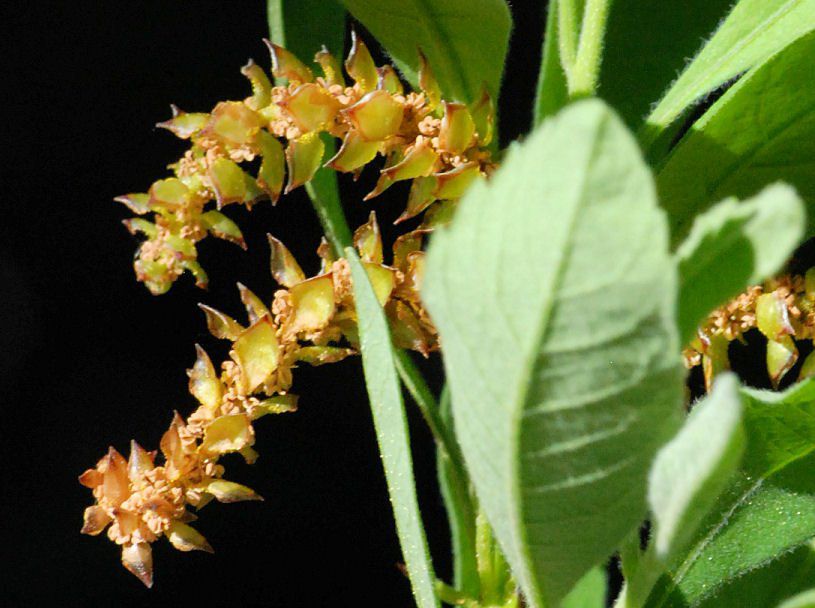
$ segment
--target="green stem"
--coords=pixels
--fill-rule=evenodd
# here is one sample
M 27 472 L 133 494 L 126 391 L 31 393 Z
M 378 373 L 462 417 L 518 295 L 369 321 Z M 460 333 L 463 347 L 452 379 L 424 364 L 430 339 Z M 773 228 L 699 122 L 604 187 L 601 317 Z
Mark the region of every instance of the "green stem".
M 481 588 L 478 568 L 476 542 L 476 507 L 466 470 L 461 466 L 456 466 L 444 450 L 440 448 L 437 452 L 437 476 L 450 528 L 454 575 L 454 586 L 463 594 L 473 598 L 480 598 Z M 445 386 L 442 392 L 439 407 L 440 416 L 446 429 L 454 429 L 451 408 L 449 387 Z
M 583 20 L 577 54 L 569 80 L 569 91 L 572 99 L 596 95 L 600 71 L 604 41 L 610 7 L 612 0 L 586 0 Z
M 579 41 L 580 23 L 578 17 L 578 0 L 559 0 L 557 8 L 559 52 L 563 69 L 570 81 L 571 76 L 575 63 Z
M 439 406 L 436 400 L 414 362 L 406 351 L 397 349 L 395 358 L 397 370 L 403 383 L 419 408 L 439 446 L 460 470 L 464 470 L 463 459 L 459 447 L 451 431 L 441 418 Z
M 338 192 L 336 175 L 331 169 L 320 169 L 313 178 L 306 186 L 307 191 L 324 232 L 337 256 L 341 258 L 345 247 L 352 245 L 352 236 L 343 212 Z

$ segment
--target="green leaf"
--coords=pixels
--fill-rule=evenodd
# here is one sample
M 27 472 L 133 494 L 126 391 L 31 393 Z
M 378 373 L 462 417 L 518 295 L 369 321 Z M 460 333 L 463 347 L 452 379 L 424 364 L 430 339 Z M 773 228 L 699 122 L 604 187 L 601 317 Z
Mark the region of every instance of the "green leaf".
M 646 475 L 653 453 L 674 430 L 682 400 L 682 380 L 674 322 L 675 268 L 667 249 L 667 226 L 656 201 L 652 179 L 635 143 L 618 118 L 601 102 L 593 99 L 570 106 L 515 147 L 490 182 L 474 185 L 459 205 L 453 225 L 436 232 L 430 246 L 423 297 L 445 343 L 445 367 L 451 388 L 456 431 L 480 501 L 531 607 L 556 602 L 592 567 L 603 562 L 644 515 Z
M 692 103 L 748 69 L 761 63 L 793 41 L 815 28 L 815 0 L 740 0 L 710 40 L 670 88 L 648 117 L 641 139 L 646 147 L 657 138 L 661 130 L 668 126 Z
M 786 604 L 778 605 L 788 598 L 792 598 L 804 590 L 809 590 L 815 577 L 815 546 L 810 542 L 771 562 L 727 583 L 705 598 L 696 608 L 714 608 L 747 606 L 787 608 Z
M 268 0 L 267 11 L 271 40 L 288 49 L 309 65 L 317 52 L 324 46 L 337 57 L 342 57 L 345 34 L 345 10 L 337 0 Z M 320 168 L 305 186 L 336 255 L 340 254 L 345 246 L 351 244 L 351 236 L 342 214 L 336 172 L 327 168 Z M 323 162 L 334 156 L 335 144 L 330 136 L 322 133 L 321 137 L 325 146 Z
M 719 498 L 689 550 L 672 564 L 648 602 L 647 608 L 696 606 L 718 590 L 758 567 L 768 563 L 815 537 L 815 477 L 812 473 L 815 462 L 815 382 L 805 381 L 782 393 L 744 389 L 744 426 L 747 438 L 744 462 L 731 485 Z
M 682 343 L 687 342 L 700 322 L 713 310 L 751 285 L 761 282 L 780 270 L 802 238 L 806 214 L 802 203 L 793 189 L 783 185 L 773 185 L 752 199 L 742 202 L 732 199 L 722 201 L 707 212 L 697 217 L 689 236 L 677 251 L 680 284 L 679 307 L 679 324 Z
M 353 248 L 347 247 L 344 253 L 350 264 L 358 319 L 360 344 L 366 382 L 377 437 L 403 555 L 417 605 L 422 608 L 439 606 L 434 589 L 434 574 L 417 500 L 406 416 L 396 369 L 387 321 L 366 273 Z
M 815 588 L 787 600 L 778 606 L 778 608 L 815 608 Z
M 340 2 L 336 0 L 267 0 L 267 14 L 272 41 L 288 49 L 308 65 L 323 45 L 336 57 L 342 57 L 344 49 L 345 29 L 345 11 Z
M 607 578 L 605 570 L 600 567 L 595 567 L 586 574 L 575 586 L 561 604 L 561 608 L 605 608 L 606 604 L 607 586 Z
M 497 100 L 512 23 L 509 10 L 504 0 L 446 0 L 442 2 L 423 0 L 400 0 L 397 4 L 378 0 L 341 0 L 349 12 L 365 26 L 385 48 L 401 71 L 414 87 L 418 85 L 419 48 L 425 54 L 446 99 L 471 103 L 478 99 L 485 84 L 493 100 Z
M 807 77 L 815 68 L 815 32 L 802 38 L 748 74 L 725 94 L 693 127 L 670 156 L 658 176 L 658 186 L 662 203 L 669 215 L 674 238 L 679 238 L 688 231 L 693 217 L 717 201 L 729 196 L 748 197 L 767 185 L 781 179 L 794 185 L 806 201 L 815 201 L 815 79 Z
M 558 42 L 558 0 L 552 0 L 549 4 L 547 11 L 546 28 L 543 44 L 541 64 L 537 84 L 534 115 L 534 122 L 535 126 L 539 125 L 544 119 L 555 114 L 568 103 L 568 87 L 565 73 L 561 64 L 560 52 Z
M 683 549 L 739 465 L 745 444 L 744 430 L 741 423 L 742 409 L 738 380 L 733 374 L 725 374 L 718 378 L 710 395 L 696 406 L 680 431 L 656 456 L 649 478 L 648 497 L 655 528 L 652 540 L 657 557 L 666 562 Z
M 652 0 L 614 0 L 609 17 L 600 81 L 599 94 L 618 111 L 627 124 L 633 128 L 640 126 L 651 107 L 685 66 L 689 57 L 693 57 L 733 4 L 733 0 L 682 0 L 678 2 L 656 2 Z

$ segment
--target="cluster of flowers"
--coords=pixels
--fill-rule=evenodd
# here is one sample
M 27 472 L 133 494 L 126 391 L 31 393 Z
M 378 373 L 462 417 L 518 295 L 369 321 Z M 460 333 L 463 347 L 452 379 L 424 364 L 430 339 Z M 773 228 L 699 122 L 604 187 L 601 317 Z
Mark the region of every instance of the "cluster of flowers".
M 210 113 L 185 113 L 173 107 L 174 117 L 158 125 L 191 142 L 191 148 L 171 168 L 175 176 L 155 181 L 146 193 L 129 194 L 116 199 L 141 216 L 152 213 L 152 221 L 139 217 L 124 221 L 130 231 L 148 237 L 139 249 L 134 265 L 137 277 L 155 294 L 165 293 L 185 270 L 191 271 L 199 286 L 207 285 L 207 276 L 197 259 L 196 243 L 211 234 L 246 247 L 239 227 L 219 210 L 233 202 L 250 206 L 264 197 L 276 202 L 282 191 L 288 192 L 310 181 L 321 165 L 356 175 L 379 154 L 386 159 L 377 184 L 366 199 L 377 196 L 398 180 L 413 180 L 406 210 L 398 221 L 417 216 L 438 201 L 456 201 L 474 180 L 487 175 L 493 168 L 487 147 L 493 132 L 493 106 L 487 91 L 473 105 L 443 101 L 433 74 L 423 57 L 419 77 L 421 92 L 405 92 L 395 70 L 389 66 L 377 67 L 364 42 L 354 35 L 353 45 L 344 67 L 354 84 L 347 86 L 340 63 L 324 49 L 315 56 L 324 76 L 315 77 L 312 70 L 287 50 L 268 42 L 273 62 L 273 75 L 287 85 L 273 86 L 265 72 L 251 61 L 241 71 L 251 82 L 253 94 L 244 100 L 218 103 Z M 325 145 L 321 133 L 343 140 L 338 152 L 324 163 Z M 256 175 L 249 175 L 239 164 L 261 158 Z M 214 200 L 218 209 L 205 209 Z
M 687 368 L 702 364 L 706 385 L 709 390 L 715 375 L 729 368 L 728 345 L 733 340 L 743 340 L 743 334 L 756 327 L 767 339 L 766 362 L 768 374 L 775 387 L 797 362 L 799 354 L 795 341 L 815 340 L 815 267 L 803 275 L 785 275 L 769 281 L 762 285 L 752 287 L 725 305 L 712 312 L 698 331 L 697 336 L 683 353 Z M 815 375 L 815 353 L 811 353 L 804 361 L 799 373 L 799 380 Z
M 300 362 L 316 365 L 338 361 L 357 351 L 357 325 L 348 260 L 334 258 L 327 242 L 323 241 L 318 250 L 322 265 L 319 275 L 307 278 L 290 252 L 281 242 L 270 236 L 272 275 L 281 286 L 269 306 L 247 288 L 239 284 L 240 295 L 248 313 L 248 328 L 222 312 L 202 305 L 210 332 L 217 338 L 231 341 L 230 358 L 222 363 L 219 375 L 206 352 L 198 345 L 196 362 L 189 372 L 189 389 L 200 405 L 185 421 L 176 413 L 160 444 L 164 464 L 155 465 L 156 452 L 147 452 L 133 441 L 127 462 L 112 446 L 96 467 L 79 476 L 82 484 L 92 489 L 97 503 L 85 509 L 83 533 L 97 535 L 107 527 L 109 539 L 122 546 L 122 564 L 149 587 L 153 578 L 151 543 L 165 535 L 176 549 L 213 551 L 203 536 L 188 524 L 196 517 L 186 509 L 188 505 L 199 509 L 214 498 L 224 503 L 261 498 L 249 488 L 223 479 L 224 469 L 217 461 L 226 453 L 239 452 L 249 464 L 255 461 L 253 421 L 267 414 L 295 411 L 298 399 L 288 392 L 292 384 L 292 369 Z M 422 236 L 426 231 L 421 229 L 400 237 L 394 245 L 392 266 L 383 264 L 383 246 L 374 214 L 354 235 L 354 243 L 379 300 L 387 312 L 396 345 L 426 354 L 438 347 L 437 335 L 420 304 L 418 292 L 423 268 Z

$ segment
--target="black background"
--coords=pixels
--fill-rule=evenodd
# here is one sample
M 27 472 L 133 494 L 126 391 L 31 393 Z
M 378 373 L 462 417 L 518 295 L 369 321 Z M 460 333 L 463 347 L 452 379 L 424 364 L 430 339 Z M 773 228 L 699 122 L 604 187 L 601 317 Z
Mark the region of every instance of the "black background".
M 171 102 L 189 111 L 208 111 L 218 100 L 244 98 L 250 91 L 239 69 L 250 55 L 267 68 L 270 61 L 260 39 L 267 35 L 263 0 L 188 2 L 96 2 L 14 3 L 3 8 L 3 86 L 0 270 L 3 335 L 0 353 L 0 423 L 2 442 L 2 605 L 19 606 L 40 599 L 62 599 L 67 605 L 302 606 L 411 606 L 409 585 L 397 566 L 400 556 L 358 360 L 296 372 L 294 390 L 302 396 L 299 413 L 259 421 L 257 448 L 262 457 L 252 468 L 227 458 L 228 478 L 250 485 L 267 499 L 262 503 L 208 506 L 196 526 L 215 547 L 216 555 L 178 553 L 162 540 L 155 544 L 155 587 L 149 591 L 119 565 L 118 549 L 104 537 L 81 537 L 82 511 L 93 499 L 75 479 L 112 445 L 126 454 L 131 437 L 153 450 L 175 409 L 186 415 L 194 408 L 184 371 L 194 360 L 193 344 L 198 341 L 220 361 L 225 349 L 206 333 L 199 300 L 243 319 L 235 284 L 238 279 L 267 299 L 273 292 L 264 233 L 271 232 L 285 241 L 308 271 L 315 271 L 320 230 L 302 190 L 283 198 L 276 209 L 261 203 L 249 214 L 233 205 L 227 212 L 244 228 L 250 252 L 211 238 L 200 246 L 200 257 L 212 280 L 208 293 L 196 289 L 187 275 L 166 295 L 154 298 L 134 280 L 131 264 L 137 241 L 119 224 L 130 212 L 110 199 L 125 192 L 144 191 L 184 149 L 183 143 L 152 125 L 168 117 Z M 501 136 L 506 142 L 529 130 L 545 3 L 515 1 L 513 8 L 516 23 L 502 97 Z M 417 413 L 409 408 L 420 497 L 438 572 L 449 578 L 449 550 L 443 509 L 437 492 L 432 441 Z M 370 170 L 356 186 L 342 179 L 350 223 L 359 225 L 373 206 L 387 226 L 404 208 L 405 187 L 371 203 L 359 202 L 376 178 Z M 434 357 L 424 365 L 438 389 L 440 362 Z

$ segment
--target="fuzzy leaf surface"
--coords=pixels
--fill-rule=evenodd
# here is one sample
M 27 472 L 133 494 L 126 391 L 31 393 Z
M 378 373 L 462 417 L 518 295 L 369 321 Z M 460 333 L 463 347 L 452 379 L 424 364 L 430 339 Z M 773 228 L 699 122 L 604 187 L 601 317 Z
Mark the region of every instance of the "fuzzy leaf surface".
M 674 237 L 678 238 L 687 233 L 694 216 L 729 195 L 744 198 L 752 195 L 768 184 L 781 180 L 793 185 L 810 206 L 815 200 L 815 79 L 807 77 L 815 70 L 815 32 L 800 39 L 751 72 L 729 90 L 693 127 L 673 152 L 659 173 L 657 181 L 661 200 L 669 216 Z
M 680 431 L 657 455 L 650 473 L 648 497 L 655 529 L 652 539 L 658 558 L 667 560 L 681 549 L 712 506 L 738 466 L 745 446 L 744 430 L 741 423 L 742 408 L 737 377 L 731 374 L 725 374 L 718 378 L 710 395 L 696 406 Z
M 747 442 L 743 462 L 730 485 L 720 497 L 687 552 L 672 563 L 647 603 L 647 608 L 699 606 L 720 589 L 725 589 L 747 573 L 772 562 L 815 537 L 815 477 L 812 473 L 815 462 L 815 384 L 809 379 L 781 393 L 742 388 L 744 411 L 743 419 Z
M 748 69 L 760 64 L 798 38 L 815 29 L 815 0 L 740 0 L 704 47 L 670 88 L 650 115 L 647 122 L 647 129 L 654 135 L 671 123 L 692 103 Z
M 418 82 L 419 48 L 425 54 L 446 98 L 467 103 L 475 102 L 485 84 L 493 100 L 497 99 L 512 24 L 509 10 L 504 0 L 446 0 L 442 2 L 427 0 L 401 0 L 397 4 L 377 0 L 341 0 L 348 11 L 366 27 L 386 49 L 402 72 L 415 88 Z
M 635 128 L 641 125 L 655 100 L 659 99 L 679 73 L 703 45 L 705 40 L 715 29 L 733 4 L 733 0 L 683 0 L 679 2 L 656 2 L 652 0 L 614 0 L 610 10 L 600 77 L 600 95 L 616 109 L 629 126 Z
M 666 221 L 656 202 L 652 178 L 634 141 L 618 117 L 597 99 L 574 104 L 540 126 L 524 143 L 515 147 L 488 184 L 476 184 L 461 202 L 453 225 L 436 233 L 429 249 L 424 297 L 445 345 L 445 366 L 451 390 L 456 431 L 481 504 L 531 606 L 555 605 L 590 568 L 602 563 L 645 513 L 646 475 L 654 452 L 675 429 L 683 391 L 674 316 L 675 267 L 668 252 Z

